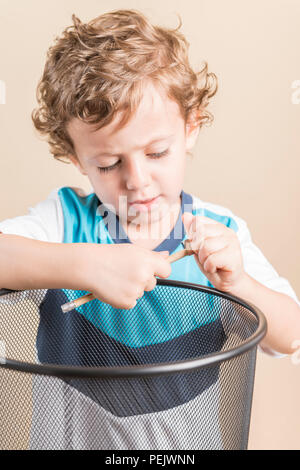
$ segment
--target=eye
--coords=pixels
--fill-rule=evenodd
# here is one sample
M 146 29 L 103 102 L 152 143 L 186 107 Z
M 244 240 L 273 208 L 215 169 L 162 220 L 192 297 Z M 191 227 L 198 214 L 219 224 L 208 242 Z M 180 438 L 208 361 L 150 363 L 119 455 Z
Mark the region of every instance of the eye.
M 104 172 L 105 173 L 109 171 L 114 170 L 120 163 L 120 159 L 119 161 L 114 164 L 114 165 L 107 167 L 98 167 L 98 169 L 100 172 Z
M 118 167 L 121 161 L 119 159 L 119 161 L 114 164 L 114 165 L 106 167 L 98 167 L 98 170 L 101 172 L 105 173 L 115 169 L 117 167 Z M 166 149 L 165 151 L 159 153 L 155 153 L 149 154 L 151 158 L 156 159 L 156 158 L 160 158 L 168 154 L 169 150 L 170 149 Z
M 153 158 L 159 158 L 164 156 L 168 154 L 169 150 L 170 149 L 166 149 L 165 151 L 158 153 L 148 154 Z

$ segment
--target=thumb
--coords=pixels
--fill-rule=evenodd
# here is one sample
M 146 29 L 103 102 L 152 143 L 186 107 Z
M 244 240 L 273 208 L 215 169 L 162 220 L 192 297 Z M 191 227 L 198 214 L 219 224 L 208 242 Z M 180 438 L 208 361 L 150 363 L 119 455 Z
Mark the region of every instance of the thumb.
M 191 225 L 193 221 L 194 217 L 194 215 L 188 212 L 186 212 L 182 214 L 182 221 L 184 225 L 185 230 L 187 234 L 187 236 L 189 236 L 191 231 Z

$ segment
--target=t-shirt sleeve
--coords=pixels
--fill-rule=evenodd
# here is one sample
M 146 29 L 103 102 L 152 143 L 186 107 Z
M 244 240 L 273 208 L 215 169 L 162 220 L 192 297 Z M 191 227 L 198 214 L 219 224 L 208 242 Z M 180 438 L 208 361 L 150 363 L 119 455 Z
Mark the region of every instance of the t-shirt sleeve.
M 57 189 L 54 189 L 45 200 L 32 207 L 29 207 L 27 214 L 13 218 L 7 219 L 0 222 L 0 231 L 4 234 L 12 234 L 42 241 L 59 243 L 63 241 L 63 230 L 64 232 L 63 213 Z
M 271 289 L 278 292 L 283 293 L 291 297 L 300 306 L 300 302 L 295 292 L 286 278 L 280 276 L 276 271 L 257 246 L 253 243 L 250 232 L 245 221 L 237 217 L 236 218 L 238 225 L 237 235 L 239 239 L 241 247 L 244 266 L 245 271 L 252 277 L 262 284 Z M 270 355 L 278 357 L 286 356 L 286 354 L 279 353 L 269 348 L 259 346 L 260 350 Z
M 59 243 L 63 242 L 64 225 L 62 208 L 58 194 L 58 189 L 54 189 L 45 200 L 28 209 L 28 214 L 9 219 L 4 220 L 0 222 L 0 233 L 6 234 L 17 235 L 41 241 Z M 47 290 L 38 291 L 17 291 L 8 295 L 0 295 L 0 305 L 21 302 L 29 296 L 38 306 L 46 294 Z

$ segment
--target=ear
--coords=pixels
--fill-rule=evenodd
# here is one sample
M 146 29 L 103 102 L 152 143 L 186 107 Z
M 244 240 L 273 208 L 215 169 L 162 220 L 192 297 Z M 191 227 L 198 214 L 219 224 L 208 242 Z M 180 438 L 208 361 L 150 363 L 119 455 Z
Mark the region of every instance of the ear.
M 77 167 L 77 168 L 83 175 L 87 175 L 87 174 L 78 158 L 75 156 L 71 154 L 68 154 L 68 157 L 72 163 L 73 164 Z
M 200 126 L 196 119 L 195 118 L 195 113 L 193 114 L 191 118 L 189 118 L 186 124 L 186 150 L 191 150 L 194 146 L 196 142 L 200 130 Z M 198 112 L 196 115 L 200 113 Z

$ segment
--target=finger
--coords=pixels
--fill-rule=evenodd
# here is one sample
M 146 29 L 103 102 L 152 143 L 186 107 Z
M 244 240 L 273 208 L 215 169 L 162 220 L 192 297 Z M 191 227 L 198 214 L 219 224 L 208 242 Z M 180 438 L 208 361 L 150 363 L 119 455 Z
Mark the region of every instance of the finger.
M 182 221 L 184 225 L 185 230 L 188 237 L 189 237 L 191 229 L 191 224 L 192 224 L 194 219 L 194 215 L 192 213 L 186 212 L 182 214 Z
M 204 226 L 205 225 L 201 222 L 197 216 L 193 216 L 193 214 L 189 213 L 184 213 L 182 217 L 182 218 L 187 236 L 190 239 L 192 239 L 196 232 L 202 231 Z
M 231 230 L 223 224 L 215 221 L 207 217 L 199 216 L 195 216 L 188 226 L 189 228 L 188 234 L 188 238 L 192 241 L 196 239 L 208 237 L 219 236 L 223 234 L 229 234 L 228 230 Z
M 138 299 L 144 296 L 144 287 L 138 287 L 140 288 L 136 289 L 135 293 L 133 293 L 133 297 L 136 299 Z
M 191 241 L 196 240 L 200 238 L 204 239 L 210 237 L 214 237 L 227 235 L 227 231 L 225 226 L 222 224 L 208 224 L 198 223 L 198 228 L 197 226 L 191 235 Z
M 154 289 L 155 288 L 157 284 L 157 280 L 155 276 L 153 276 L 147 283 L 144 290 L 146 291 L 150 291 Z
M 121 308 L 127 309 L 130 310 L 128 309 L 132 309 L 137 305 L 137 301 L 136 300 L 134 301 L 130 301 L 126 303 L 125 303 L 124 307 Z
M 227 247 L 219 251 L 213 253 L 207 257 L 203 265 L 204 270 L 208 273 L 213 274 L 219 269 L 226 271 L 233 271 L 233 266 L 232 268 L 231 262 L 230 249 L 229 251 Z
M 158 252 L 155 262 L 154 270 L 153 275 L 163 278 L 165 278 L 169 277 L 172 271 L 171 264 L 168 260 L 169 259 L 164 259 Z
M 164 257 L 164 258 L 168 258 L 169 256 L 169 251 L 162 251 L 158 253 Z
M 209 237 L 199 242 L 198 258 L 201 264 L 203 265 L 208 257 L 209 256 L 215 252 L 219 251 L 227 247 L 228 245 L 228 241 L 223 237 Z
M 209 224 L 220 225 L 218 224 L 224 225 L 214 219 L 204 216 L 198 215 L 194 217 L 197 218 L 199 222 L 205 225 Z

